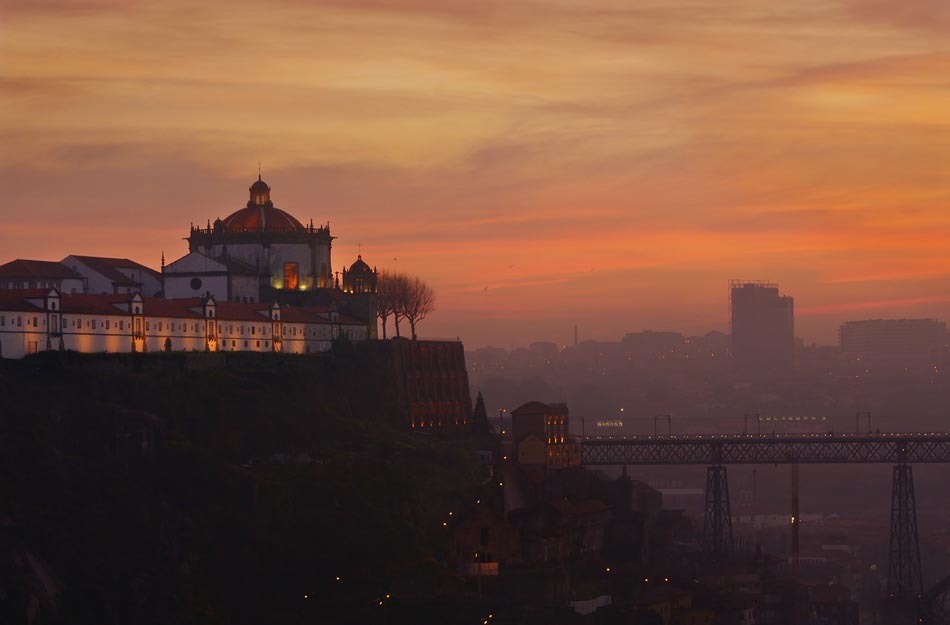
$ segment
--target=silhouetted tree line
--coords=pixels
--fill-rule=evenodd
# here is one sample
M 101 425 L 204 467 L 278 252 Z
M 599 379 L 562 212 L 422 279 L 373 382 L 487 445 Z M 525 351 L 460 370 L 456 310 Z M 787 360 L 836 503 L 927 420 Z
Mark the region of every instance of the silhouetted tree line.
M 409 322 L 412 340 L 417 339 L 416 325 L 425 319 L 427 315 L 435 311 L 436 296 L 432 287 L 419 277 L 397 272 L 382 270 L 378 276 L 378 316 L 382 323 L 382 338 L 387 339 L 387 321 L 392 316 L 396 337 L 401 336 L 400 320 Z

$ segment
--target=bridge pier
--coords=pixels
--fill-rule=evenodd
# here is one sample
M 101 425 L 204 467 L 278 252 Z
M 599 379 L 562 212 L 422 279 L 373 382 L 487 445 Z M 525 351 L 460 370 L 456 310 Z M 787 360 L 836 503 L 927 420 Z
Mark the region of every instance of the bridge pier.
M 916 507 L 913 479 L 912 466 L 903 462 L 894 467 L 893 472 L 888 573 L 888 597 L 896 599 L 912 599 L 920 596 L 923 590 Z
M 716 464 L 707 468 L 703 538 L 705 548 L 714 558 L 731 556 L 733 552 L 733 538 L 727 474 L 726 467 L 720 464 Z

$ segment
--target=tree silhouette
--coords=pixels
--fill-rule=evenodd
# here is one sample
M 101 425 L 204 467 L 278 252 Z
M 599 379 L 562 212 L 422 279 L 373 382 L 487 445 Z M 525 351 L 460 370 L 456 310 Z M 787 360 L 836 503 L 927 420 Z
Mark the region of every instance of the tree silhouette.
M 492 433 L 492 429 L 488 419 L 484 399 L 482 394 L 479 390 L 477 397 L 472 420 L 472 427 L 473 433 L 477 436 L 487 436 Z
M 379 275 L 377 301 L 377 315 L 383 325 L 383 339 L 387 339 L 387 322 L 389 317 L 393 317 L 396 337 L 401 336 L 400 321 L 404 319 L 409 322 L 412 340 L 417 338 L 416 328 L 418 323 L 435 310 L 435 291 L 419 277 L 383 270 Z

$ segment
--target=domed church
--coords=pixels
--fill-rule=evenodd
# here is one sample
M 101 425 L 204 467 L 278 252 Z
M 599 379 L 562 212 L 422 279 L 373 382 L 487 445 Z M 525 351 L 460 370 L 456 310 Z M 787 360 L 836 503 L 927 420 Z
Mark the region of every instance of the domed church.
M 361 317 L 373 314 L 366 322 L 375 330 L 376 273 L 359 258 L 353 266 L 357 269 L 354 278 L 359 276 L 359 288 L 351 289 L 344 269 L 344 289 L 334 277 L 331 260 L 332 240 L 329 224 L 316 226 L 311 219 L 307 226 L 289 213 L 275 206 L 271 198 L 271 188 L 259 177 L 249 188 L 249 200 L 244 207 L 203 227 L 192 225 L 187 238 L 189 254 L 162 267 L 165 298 L 177 298 L 212 295 L 217 301 L 251 302 L 273 302 L 296 305 L 332 305 L 339 308 L 358 308 Z

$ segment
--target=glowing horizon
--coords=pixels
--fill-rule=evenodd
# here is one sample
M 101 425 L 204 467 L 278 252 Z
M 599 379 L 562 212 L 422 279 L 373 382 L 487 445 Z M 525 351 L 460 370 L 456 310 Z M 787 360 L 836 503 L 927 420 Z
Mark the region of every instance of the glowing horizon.
M 304 222 L 332 223 L 335 271 L 356 259 L 358 245 L 369 264 L 418 274 L 434 285 L 440 310 L 421 326 L 424 336 L 461 336 L 468 347 L 521 345 L 538 339 L 569 343 L 576 322 L 583 338 L 614 339 L 641 328 L 696 333 L 727 329 L 729 278 L 767 279 L 795 298 L 797 334 L 809 342 L 833 343 L 840 322 L 873 317 L 950 317 L 950 82 L 950 5 L 934 0 L 905 5 L 881 0 L 824 0 L 766 5 L 750 0 L 654 0 L 628 5 L 611 0 L 484 0 L 475 4 L 442 0 L 281 0 L 264 7 L 250 1 L 185 3 L 175 0 L 1 0 L 0 68 L 4 203 L 0 263 L 19 257 L 58 260 L 72 253 L 129 257 L 152 267 L 185 254 L 188 225 L 226 216 L 243 205 L 260 160 L 276 205 Z

